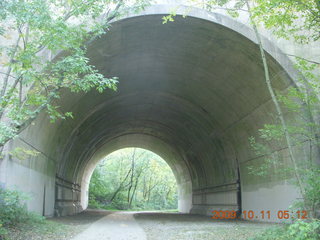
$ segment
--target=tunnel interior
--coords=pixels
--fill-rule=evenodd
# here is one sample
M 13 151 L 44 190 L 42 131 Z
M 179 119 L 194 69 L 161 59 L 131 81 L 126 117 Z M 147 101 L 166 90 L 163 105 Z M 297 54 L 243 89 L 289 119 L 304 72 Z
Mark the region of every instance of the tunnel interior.
M 51 124 L 44 114 L 39 117 L 32 126 L 22 133 L 15 143 L 38 149 L 42 154 L 28 162 L 18 164 L 41 173 L 41 183 L 30 188 L 44 188 L 43 192 L 35 191 L 34 198 L 43 201 L 45 195 L 44 211 L 46 215 L 65 215 L 79 212 L 87 207 L 88 197 L 88 182 L 95 166 L 102 157 L 118 149 L 126 147 L 138 147 L 153 151 L 167 161 L 176 176 L 179 188 L 179 211 L 189 213 L 209 214 L 214 210 L 236 210 L 245 209 L 257 211 L 265 209 L 269 210 L 286 208 L 292 200 L 296 198 L 296 193 L 292 186 L 272 172 L 264 180 L 248 174 L 247 165 L 253 162 L 258 165 L 261 159 L 252 152 L 248 140 L 249 136 L 257 136 L 258 129 L 266 123 L 275 122 L 275 110 L 265 83 L 263 67 L 258 46 L 252 39 L 252 32 L 248 30 L 248 37 L 234 30 L 237 25 L 226 17 L 221 16 L 215 21 L 193 16 L 185 18 L 178 16 L 173 23 L 162 24 L 162 14 L 151 14 L 127 18 L 114 22 L 108 33 L 87 45 L 91 64 L 107 77 L 119 77 L 118 91 L 109 90 L 101 94 L 96 91 L 79 94 L 64 91 L 59 103 L 63 112 L 73 112 L 74 118 Z M 273 87 L 276 91 L 283 91 L 294 84 L 278 58 L 270 53 L 267 56 Z M 286 149 L 279 149 L 275 148 L 286 162 L 288 157 Z

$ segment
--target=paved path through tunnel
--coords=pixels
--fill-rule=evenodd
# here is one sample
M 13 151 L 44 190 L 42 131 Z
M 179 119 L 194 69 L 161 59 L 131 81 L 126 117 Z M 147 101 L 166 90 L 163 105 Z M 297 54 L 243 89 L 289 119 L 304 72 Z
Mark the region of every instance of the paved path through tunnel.
M 106 216 L 95 222 L 88 228 L 84 231 L 72 239 L 73 240 L 133 240 L 147 240 L 146 235 L 144 231 L 137 223 L 134 218 L 135 212 L 116 212 Z
M 66 223 L 70 222 L 72 226 L 78 226 L 79 230 L 86 229 L 71 239 L 65 238 L 72 240 L 165 240 L 232 240 L 245 240 L 260 233 L 275 224 L 254 222 L 239 220 L 214 220 L 209 216 L 205 216 L 190 214 L 185 214 L 174 212 L 147 211 L 139 212 L 122 212 L 120 211 L 114 212 L 103 210 L 88 210 L 78 215 L 62 218 L 56 218 L 57 221 L 62 220 Z M 87 228 L 83 224 L 89 222 L 91 225 Z

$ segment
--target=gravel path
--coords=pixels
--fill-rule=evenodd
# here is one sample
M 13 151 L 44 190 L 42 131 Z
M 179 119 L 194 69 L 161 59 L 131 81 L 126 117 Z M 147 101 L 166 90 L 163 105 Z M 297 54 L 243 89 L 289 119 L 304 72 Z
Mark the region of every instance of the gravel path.
M 159 212 L 157 213 L 138 213 L 134 216 L 140 226 L 143 228 L 147 235 L 147 240 L 203 240 L 244 240 L 252 237 L 263 231 L 267 228 L 272 226 L 275 224 L 244 221 L 240 220 L 214 220 L 207 216 L 194 215 L 174 213 L 163 213 Z
M 176 213 L 162 212 L 135 212 L 119 211 L 93 210 L 88 210 L 77 215 L 65 217 L 55 218 L 50 220 L 66 228 L 64 232 L 61 228 L 61 233 L 49 234 L 45 236 L 42 234 L 34 234 L 34 238 L 29 235 L 21 238 L 11 238 L 14 240 L 107 240 L 199 240 L 203 239 L 208 240 L 245 240 L 256 235 L 275 224 L 253 222 L 237 220 L 214 220 L 207 216 L 193 215 Z
M 106 216 L 95 222 L 92 225 L 72 239 L 73 240 L 147 240 L 146 235 L 142 228 L 138 225 L 133 216 L 136 212 L 116 212 Z

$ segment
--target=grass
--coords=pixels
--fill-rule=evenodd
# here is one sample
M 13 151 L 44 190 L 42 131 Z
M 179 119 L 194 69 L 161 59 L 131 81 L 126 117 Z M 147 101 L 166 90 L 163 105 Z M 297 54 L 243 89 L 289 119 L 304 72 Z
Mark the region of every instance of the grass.
M 31 223 L 32 222 L 18 224 L 18 226 L 7 228 L 8 234 L 2 239 L 7 240 L 63 240 L 68 239 L 75 233 L 75 229 L 68 225 L 55 222 L 49 220 L 45 220 L 41 222 Z

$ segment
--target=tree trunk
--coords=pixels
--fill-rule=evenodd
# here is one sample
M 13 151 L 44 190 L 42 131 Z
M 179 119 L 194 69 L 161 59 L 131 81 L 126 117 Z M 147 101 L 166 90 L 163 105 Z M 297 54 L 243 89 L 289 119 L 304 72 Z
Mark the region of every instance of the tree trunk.
M 110 202 L 112 202 L 116 196 L 120 191 L 123 187 L 124 182 L 126 181 L 132 169 L 129 169 L 128 173 L 127 173 L 125 178 L 123 179 L 118 188 L 113 195 L 110 200 Z
M 3 79 L 3 84 L 0 95 L 0 101 L 5 95 L 9 79 L 12 69 L 10 65 L 9 65 L 5 74 L 4 81 Z M 10 57 L 9 63 L 11 64 L 13 62 L 14 58 L 19 46 L 19 43 L 21 39 L 21 35 L 19 33 L 19 35 L 16 42 L 14 49 Z
M 134 198 L 136 191 L 138 183 L 139 178 L 137 178 L 135 184 L 132 194 L 129 204 L 129 210 L 131 208 L 132 204 L 132 202 Z
M 133 184 L 134 171 L 135 163 L 135 156 L 136 148 L 134 148 L 131 160 L 131 168 L 132 170 L 131 174 L 130 185 L 128 189 L 127 198 L 127 202 L 130 203 L 130 195 Z
M 251 23 L 256 36 L 262 60 L 265 75 L 265 79 L 268 90 L 271 96 L 272 100 L 274 104 L 279 118 L 283 129 L 286 141 L 288 148 L 290 159 L 294 167 L 294 173 L 296 178 L 298 182 L 300 192 L 303 199 L 304 204 L 305 206 L 305 192 L 302 180 L 301 179 L 298 170 L 297 162 L 294 155 L 293 150 L 293 146 L 291 138 L 289 134 L 286 122 L 284 118 L 284 116 L 279 103 L 277 99 L 274 91 L 271 84 L 269 72 L 269 68 L 267 62 L 261 39 L 256 23 L 254 21 L 252 14 L 250 5 L 248 1 L 249 0 L 246 0 L 246 5 L 248 10 Z

